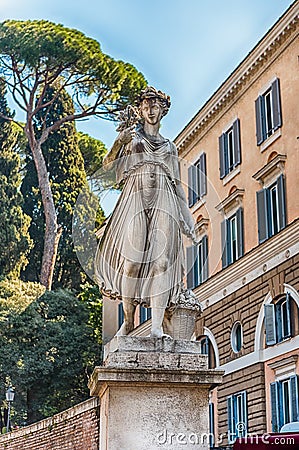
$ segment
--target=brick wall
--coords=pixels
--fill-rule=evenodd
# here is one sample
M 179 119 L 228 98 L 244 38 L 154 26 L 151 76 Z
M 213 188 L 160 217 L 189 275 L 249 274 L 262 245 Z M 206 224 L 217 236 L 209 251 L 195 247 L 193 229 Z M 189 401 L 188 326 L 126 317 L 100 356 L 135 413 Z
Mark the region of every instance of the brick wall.
M 255 333 L 258 316 L 264 300 L 267 294 L 271 293 L 272 298 L 284 292 L 284 282 L 299 290 L 299 255 L 297 254 L 271 270 L 220 301 L 204 310 L 201 320 L 201 327 L 206 326 L 214 335 L 218 348 L 219 353 L 220 365 L 228 363 L 240 357 L 248 355 L 254 351 Z M 264 363 L 260 362 L 243 368 L 224 376 L 222 385 L 218 386 L 218 394 L 219 434 L 226 435 L 228 429 L 227 404 L 227 397 L 243 390 L 247 391 L 248 419 L 248 432 L 261 434 L 267 431 L 266 417 L 265 380 Z M 232 327 L 235 321 L 241 321 L 243 328 L 243 346 L 240 352 L 236 354 L 232 351 L 230 339 Z M 298 334 L 299 328 L 298 319 L 296 315 L 295 320 L 295 334 Z
M 99 402 L 98 398 L 92 398 L 56 415 L 8 434 L 0 435 L 0 450 L 99 450 Z

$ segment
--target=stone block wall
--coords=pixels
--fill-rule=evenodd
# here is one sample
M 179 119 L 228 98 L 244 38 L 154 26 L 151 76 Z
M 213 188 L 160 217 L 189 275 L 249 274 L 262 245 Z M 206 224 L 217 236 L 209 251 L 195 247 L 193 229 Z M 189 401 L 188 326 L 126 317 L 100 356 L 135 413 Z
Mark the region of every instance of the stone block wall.
M 0 450 L 99 450 L 99 402 L 98 398 L 92 398 L 56 415 L 10 433 L 4 435 L 0 435 Z

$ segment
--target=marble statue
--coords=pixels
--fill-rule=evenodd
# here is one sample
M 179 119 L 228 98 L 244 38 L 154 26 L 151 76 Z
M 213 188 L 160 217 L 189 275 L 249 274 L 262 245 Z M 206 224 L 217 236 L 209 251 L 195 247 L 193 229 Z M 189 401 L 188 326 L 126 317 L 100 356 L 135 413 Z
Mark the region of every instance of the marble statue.
M 174 143 L 160 135 L 160 121 L 167 113 L 171 104 L 168 96 L 152 87 L 147 87 L 141 94 L 137 103 L 137 107 L 131 106 L 123 113 L 122 121 L 118 129 L 119 133 L 104 162 L 105 167 L 114 162 L 118 182 L 122 184 L 122 191 L 113 213 L 110 218 L 98 247 L 95 259 L 95 272 L 97 281 L 104 295 L 123 302 L 124 321 L 117 335 L 127 335 L 134 327 L 134 315 L 137 304 L 152 308 L 152 320 L 151 337 L 163 337 L 163 321 L 165 310 L 181 296 L 184 289 L 182 282 L 184 275 L 184 264 L 183 233 L 195 242 L 194 224 L 180 180 L 180 174 L 177 151 Z

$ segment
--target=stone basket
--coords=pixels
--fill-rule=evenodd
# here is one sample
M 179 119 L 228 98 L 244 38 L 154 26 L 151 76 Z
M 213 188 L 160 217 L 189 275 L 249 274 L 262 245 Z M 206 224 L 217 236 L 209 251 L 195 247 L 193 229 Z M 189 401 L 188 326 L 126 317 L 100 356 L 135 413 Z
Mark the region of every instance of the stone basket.
M 176 304 L 172 304 L 169 308 L 166 309 L 163 322 L 163 327 L 164 333 L 170 335 L 173 339 L 184 340 L 191 340 L 192 335 L 194 331 L 195 323 L 201 312 L 201 307 L 194 295 L 191 291 L 185 291 L 180 297 L 180 298 Z

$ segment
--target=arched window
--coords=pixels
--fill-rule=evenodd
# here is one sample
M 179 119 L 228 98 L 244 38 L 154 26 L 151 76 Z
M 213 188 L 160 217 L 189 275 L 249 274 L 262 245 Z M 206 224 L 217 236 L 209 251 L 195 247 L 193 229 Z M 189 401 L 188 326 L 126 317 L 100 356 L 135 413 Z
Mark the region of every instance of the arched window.
M 216 359 L 214 349 L 212 344 L 208 336 L 203 336 L 197 339 L 198 340 L 199 340 L 201 344 L 201 353 L 207 355 L 208 355 L 208 368 L 211 369 L 215 368 L 216 366 Z
M 264 305 L 265 322 L 266 336 L 266 345 L 273 345 L 281 342 L 293 336 L 294 334 L 294 329 L 292 317 L 292 311 L 294 307 L 294 303 L 292 298 L 290 294 L 286 293 L 283 297 L 281 297 L 269 304 Z

